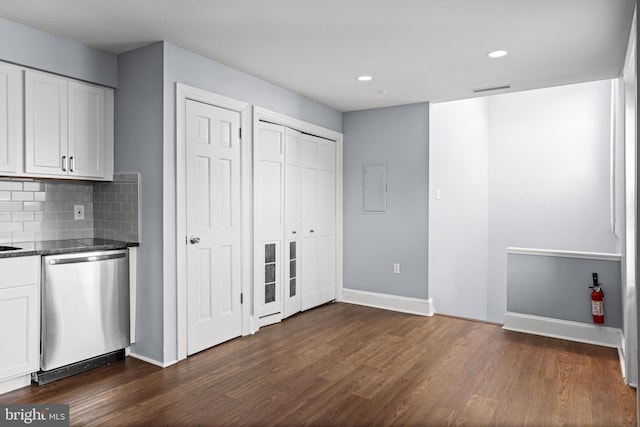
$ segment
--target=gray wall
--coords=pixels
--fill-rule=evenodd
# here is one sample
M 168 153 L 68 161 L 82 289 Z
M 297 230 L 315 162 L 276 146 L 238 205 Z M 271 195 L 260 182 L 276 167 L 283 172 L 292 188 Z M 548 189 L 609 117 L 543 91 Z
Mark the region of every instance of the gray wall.
M 114 88 L 118 85 L 117 56 L 113 54 L 89 46 L 2 18 L 0 18 L 0 60 L 70 77 Z
M 610 200 L 610 81 L 600 81 L 496 96 L 489 99 L 489 232 L 488 277 L 488 320 L 502 322 L 506 307 L 507 280 L 506 275 L 506 247 L 517 247 L 615 253 L 618 247 L 616 235 L 611 231 Z M 554 300 L 556 295 L 548 294 L 549 301 Z
M 116 93 L 116 148 L 115 152 L 116 172 L 140 172 L 140 240 L 139 257 L 137 342 L 133 350 L 138 354 L 163 362 L 175 360 L 177 355 L 176 269 L 176 177 L 175 86 L 178 82 L 230 97 L 338 131 L 342 129 L 342 114 L 337 111 L 281 88 L 165 42 L 161 42 L 119 56 L 119 87 Z M 243 136 L 250 141 L 252 135 L 248 132 Z
M 467 100 L 432 105 L 431 175 L 430 248 L 430 284 L 435 310 L 502 323 L 507 307 L 507 247 L 517 247 L 615 253 L 620 250 L 619 238 L 611 229 L 610 117 L 611 99 L 611 81 L 595 82 L 494 96 L 481 100 Z M 624 231 L 621 214 L 624 208 L 621 185 L 623 175 L 622 140 L 617 140 L 615 181 L 618 185 L 614 190 L 616 211 L 613 218 L 620 233 Z M 487 161 L 487 187 L 483 183 L 481 161 Z M 482 150 L 484 132 L 488 133 L 488 157 Z M 483 218 L 489 242 L 483 251 Z M 441 200 L 435 200 L 435 191 L 441 187 Z M 483 257 L 486 264 L 486 279 L 481 266 Z M 545 293 L 550 302 L 559 296 Z M 485 317 L 480 306 L 486 301 Z M 471 281 L 474 271 L 480 277 Z M 485 300 L 481 288 L 485 284 Z
M 604 326 L 622 328 L 622 294 L 620 261 L 614 261 L 519 254 L 508 254 L 507 280 L 509 285 L 507 291 L 507 310 L 512 312 L 592 324 L 591 307 L 591 290 L 587 288 L 592 284 L 592 273 L 597 273 L 604 293 Z
M 120 55 L 118 59 L 119 86 L 115 93 L 115 173 L 140 172 L 139 207 L 141 219 L 139 228 L 140 244 L 138 256 L 136 343 L 132 349 L 135 353 L 160 361 L 164 361 L 163 352 L 164 339 L 162 325 L 164 320 L 163 309 L 163 196 L 163 60 L 163 43 L 158 43 Z
M 429 298 L 427 261 L 428 253 L 427 219 L 428 215 L 428 139 L 429 103 L 408 105 L 352 112 L 343 114 L 344 149 L 344 288 L 425 299 Z M 362 213 L 362 163 L 367 161 L 388 163 L 388 179 L 389 211 L 381 214 Z M 400 274 L 393 274 L 393 263 L 400 263 Z
M 476 98 L 468 100 L 430 104 L 430 116 L 429 221 L 429 294 L 433 301 L 435 312 L 478 319 L 487 319 L 487 260 L 488 238 L 488 152 L 489 148 L 488 115 L 488 98 Z M 436 199 L 439 190 L 441 199 Z
M 164 315 L 165 341 L 164 360 L 174 360 L 177 354 L 176 339 L 177 335 L 176 290 L 176 254 L 176 174 L 175 87 L 177 82 L 259 106 L 302 120 L 337 131 L 342 131 L 342 113 L 292 92 L 166 42 L 164 44 L 164 146 L 162 167 L 164 171 L 163 228 L 157 231 L 164 234 L 164 254 L 163 258 L 164 272 Z M 244 141 L 252 141 L 251 130 L 244 129 L 243 136 Z

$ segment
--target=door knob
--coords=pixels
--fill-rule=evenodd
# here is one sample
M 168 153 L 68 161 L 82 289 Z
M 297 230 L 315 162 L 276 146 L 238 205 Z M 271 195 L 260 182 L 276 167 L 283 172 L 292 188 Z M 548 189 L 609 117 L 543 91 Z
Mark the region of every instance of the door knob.
M 189 242 L 192 244 L 198 244 L 200 241 L 200 237 L 195 236 L 191 236 L 189 239 Z

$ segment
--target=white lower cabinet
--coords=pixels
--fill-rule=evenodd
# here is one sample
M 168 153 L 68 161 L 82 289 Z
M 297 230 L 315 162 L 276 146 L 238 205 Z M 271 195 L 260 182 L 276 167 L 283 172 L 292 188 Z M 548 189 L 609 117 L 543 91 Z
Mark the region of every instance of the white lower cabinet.
M 0 394 L 30 384 L 30 374 L 39 370 L 40 342 L 40 255 L 29 257 L 0 258 Z

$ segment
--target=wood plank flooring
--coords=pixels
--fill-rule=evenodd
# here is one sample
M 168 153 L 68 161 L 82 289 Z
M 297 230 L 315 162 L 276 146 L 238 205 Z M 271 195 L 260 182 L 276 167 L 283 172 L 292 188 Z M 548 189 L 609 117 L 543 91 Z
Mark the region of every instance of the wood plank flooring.
M 470 426 L 636 426 L 636 391 L 623 383 L 616 349 L 607 348 L 505 331 L 500 326 L 441 316 L 423 317 L 346 304 L 335 303 L 302 313 L 281 323 L 261 329 L 256 335 L 236 339 L 195 355 L 173 366 L 162 369 L 132 358 L 41 387 L 28 387 L 0 396 L 0 403 L 66 403 L 70 405 L 71 424 L 93 426 L 149 425 L 364 426 L 390 425 L 409 426 L 451 425 Z

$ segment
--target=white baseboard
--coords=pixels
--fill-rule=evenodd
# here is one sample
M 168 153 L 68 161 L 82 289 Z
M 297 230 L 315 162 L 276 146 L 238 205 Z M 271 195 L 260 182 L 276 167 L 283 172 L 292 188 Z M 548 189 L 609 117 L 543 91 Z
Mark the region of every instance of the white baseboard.
M 621 349 L 622 331 L 617 328 L 608 327 L 550 318 L 519 313 L 507 312 L 504 318 L 504 324 L 503 329 L 507 330 L 527 333 L 585 343 L 615 348 L 621 353 Z
M 433 305 L 431 299 L 426 300 L 422 299 L 398 296 L 343 288 L 341 302 L 367 306 L 377 308 L 425 316 L 433 316 Z
M 21 388 L 31 385 L 31 376 L 32 375 L 28 374 L 2 381 L 0 381 L 0 394 L 6 393 Z
M 250 316 L 249 319 L 249 333 L 250 335 L 255 334 L 258 330 L 259 329 L 257 321 L 257 317 L 253 316 Z
M 154 365 L 159 367 L 164 368 L 168 367 L 177 363 L 177 359 L 169 362 L 163 363 L 147 357 L 131 352 L 129 352 L 129 356 L 130 356 L 137 359 Z

